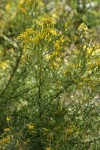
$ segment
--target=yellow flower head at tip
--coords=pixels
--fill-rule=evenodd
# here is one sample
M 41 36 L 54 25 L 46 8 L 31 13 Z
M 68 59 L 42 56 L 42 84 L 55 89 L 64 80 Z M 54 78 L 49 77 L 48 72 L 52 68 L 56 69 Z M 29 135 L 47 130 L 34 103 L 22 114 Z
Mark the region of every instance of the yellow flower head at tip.
M 53 150 L 49 147 L 47 147 L 46 150 Z
M 8 123 L 11 119 L 11 118 L 7 116 L 6 119 Z
M 34 125 L 30 123 L 31 124 L 27 124 L 27 126 L 29 130 L 33 130 L 34 129 Z

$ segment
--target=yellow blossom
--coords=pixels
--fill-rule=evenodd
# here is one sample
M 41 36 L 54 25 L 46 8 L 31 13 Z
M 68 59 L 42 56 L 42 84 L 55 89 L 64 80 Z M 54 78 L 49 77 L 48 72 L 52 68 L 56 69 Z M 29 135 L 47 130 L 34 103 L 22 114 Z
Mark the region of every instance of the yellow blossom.
M 93 51 L 92 55 L 100 55 L 100 48 L 98 48 L 94 51 Z
M 34 32 L 32 28 L 28 28 L 27 30 L 26 28 L 26 33 L 31 34 Z
M 49 31 L 52 35 L 57 36 L 57 32 L 53 29 L 49 29 Z
M 76 36 L 73 37 L 76 42 L 78 40 L 78 36 L 74 35 Z
M 9 132 L 10 130 L 10 128 L 6 128 L 5 127 L 4 132 Z
M 84 44 L 83 49 L 86 49 L 87 46 L 85 45 Z
M 5 70 L 6 69 L 10 66 L 9 65 L 10 61 L 8 60 L 4 61 L 6 62 L 1 62 L 0 64 L 0 68 Z
M 44 58 L 46 61 L 50 60 L 50 55 L 48 54 L 47 53 L 44 57 Z
M 70 73 L 70 70 L 64 70 L 63 74 L 64 72 L 64 75 L 66 75 Z
M 12 119 L 11 118 L 7 116 L 6 119 L 8 122 Z
M 30 124 L 27 124 L 27 126 L 29 130 L 33 130 L 34 129 L 34 125 L 32 123 L 28 123 Z
M 8 66 L 8 64 L 5 60 L 5 62 L 0 63 L 0 67 L 5 70 Z
M 47 147 L 46 150 L 53 150 L 49 147 Z
M 63 35 L 60 39 L 60 42 L 63 43 L 64 43 L 65 39 Z
M 88 55 L 89 54 L 93 51 L 92 47 L 88 47 L 87 50 Z
M 5 7 L 6 11 L 9 11 L 11 7 L 10 3 L 8 3 Z
M 58 63 L 54 62 L 52 64 L 53 67 L 58 68 L 59 67 Z
M 70 136 L 72 133 L 73 135 L 74 129 L 75 128 L 71 126 L 67 128 L 66 131 L 67 136 Z
M 59 54 L 58 51 L 54 51 L 53 53 L 52 51 L 52 56 L 57 56 Z
M 88 29 L 88 27 L 83 23 L 79 25 L 81 26 L 78 27 L 78 31 L 87 31 Z
M 60 60 L 62 59 L 58 58 L 56 60 L 58 63 L 62 61 Z
M 54 45 L 56 47 L 54 48 L 60 49 L 61 48 L 59 42 L 57 40 Z
M 26 58 L 24 54 L 21 58 L 21 62 L 24 63 L 26 62 Z

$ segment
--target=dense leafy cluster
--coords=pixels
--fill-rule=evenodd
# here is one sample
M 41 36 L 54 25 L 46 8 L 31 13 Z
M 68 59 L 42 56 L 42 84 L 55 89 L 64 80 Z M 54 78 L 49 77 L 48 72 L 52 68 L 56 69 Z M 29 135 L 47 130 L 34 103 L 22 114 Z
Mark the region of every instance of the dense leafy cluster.
M 0 31 L 0 149 L 3 150 L 86 150 L 98 150 L 100 147 L 100 134 L 99 130 L 100 124 L 100 109 L 99 111 L 100 104 L 99 96 L 100 77 L 100 49 L 99 38 L 96 32 L 98 31 L 100 22 L 99 18 L 100 12 L 97 13 L 99 2 L 98 0 L 93 1 L 91 0 L 84 1 L 76 0 L 67 1 L 57 0 L 19 0 L 11 1 L 1 0 L 0 9 L 1 14 L 0 19 L 1 28 Z

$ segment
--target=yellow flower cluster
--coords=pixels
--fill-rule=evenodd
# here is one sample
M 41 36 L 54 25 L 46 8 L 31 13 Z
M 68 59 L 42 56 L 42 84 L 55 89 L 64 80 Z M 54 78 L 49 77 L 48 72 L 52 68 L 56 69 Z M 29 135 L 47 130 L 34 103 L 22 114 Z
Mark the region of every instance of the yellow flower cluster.
M 71 125 L 73 126 L 69 126 L 66 130 L 66 135 L 69 136 L 73 134 L 76 129 L 75 125 Z
M 24 33 L 21 34 L 16 38 L 20 40 L 20 38 L 23 42 L 23 43 L 27 45 L 31 43 L 39 44 L 41 41 L 47 39 L 45 40 L 49 39 L 50 42 L 50 37 L 51 35 L 56 36 L 57 36 L 57 33 L 55 29 L 53 28 L 49 28 L 43 29 L 40 31 L 35 30 L 35 32 L 31 27 L 30 29 L 26 29 Z
M 21 62 L 23 65 L 26 61 L 26 59 L 27 57 L 25 52 L 24 54 L 21 58 Z
M 54 47 L 58 50 L 60 50 L 61 46 L 59 46 L 65 42 L 65 39 L 63 35 L 62 37 L 61 37 L 57 40 L 56 41 L 54 45 Z
M 17 38 L 18 39 L 22 39 L 29 38 L 29 35 L 34 33 L 32 29 L 33 28 L 28 28 L 30 29 L 26 29 L 24 33 L 20 34 Z
M 9 66 L 9 62 L 10 62 L 8 59 L 7 61 L 1 62 L 0 63 L 0 69 L 6 70 Z
M 26 45 L 32 41 L 32 37 L 29 37 L 35 32 L 31 29 L 33 28 L 28 28 L 30 29 L 26 29 L 25 32 L 24 32 L 17 37 L 18 40 L 22 40 L 25 45 L 26 43 Z
M 78 31 L 87 31 L 88 30 L 88 26 L 87 28 L 86 24 L 83 23 L 79 25 L 81 26 L 78 27 Z
M 1 139 L 0 142 L 0 146 L 1 146 L 10 142 L 10 136 L 8 134 L 7 136 Z
M 6 119 L 8 123 L 11 119 L 11 118 L 7 116 Z
M 47 147 L 46 150 L 53 150 L 49 147 Z
M 88 47 L 87 49 L 87 53 L 92 55 L 92 56 L 96 55 L 100 55 L 100 46 L 99 49 L 96 45 L 95 47 Z
M 44 56 L 44 60 L 49 61 L 50 59 L 51 58 L 49 54 L 47 54 Z
M 32 130 L 36 127 L 31 123 L 29 123 L 28 125 L 27 123 L 27 128 L 30 130 Z
M 55 69 L 59 68 L 59 64 L 56 62 L 52 62 L 52 67 L 57 68 Z
M 48 30 L 48 33 L 50 33 L 55 36 L 57 36 L 57 34 L 56 30 L 55 30 L 52 28 Z

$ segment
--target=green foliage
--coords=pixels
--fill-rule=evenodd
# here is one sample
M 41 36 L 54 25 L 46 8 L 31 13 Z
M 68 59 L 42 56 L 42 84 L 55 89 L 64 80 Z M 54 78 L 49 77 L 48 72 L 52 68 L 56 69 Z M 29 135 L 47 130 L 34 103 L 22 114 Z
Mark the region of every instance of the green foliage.
M 100 119 L 99 108 L 100 104 L 99 100 L 100 70 L 100 63 L 99 59 L 100 51 L 100 45 L 98 41 L 98 37 L 95 30 L 99 24 L 98 13 L 97 13 L 99 1 L 77 1 L 56 1 L 28 0 L 19 0 L 13 1 L 9 0 L 9 2 L 1 1 L 2 11 L 2 17 L 0 16 L 1 29 L 0 30 L 0 109 L 0 149 L 3 150 L 46 150 L 82 150 L 87 149 L 92 150 L 98 150 L 100 147 L 100 136 L 99 129 Z M 94 18 L 91 21 L 91 16 Z

